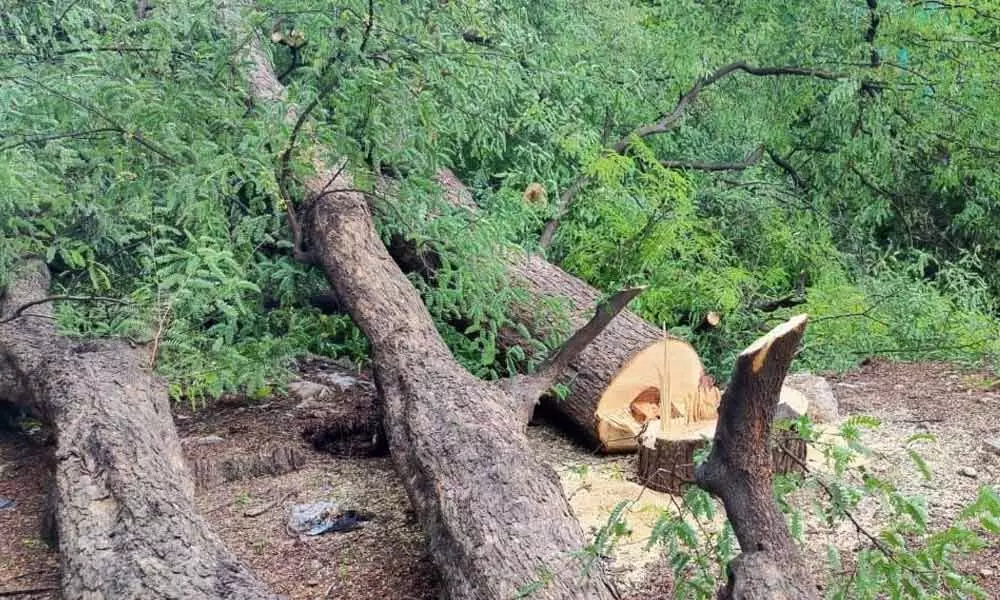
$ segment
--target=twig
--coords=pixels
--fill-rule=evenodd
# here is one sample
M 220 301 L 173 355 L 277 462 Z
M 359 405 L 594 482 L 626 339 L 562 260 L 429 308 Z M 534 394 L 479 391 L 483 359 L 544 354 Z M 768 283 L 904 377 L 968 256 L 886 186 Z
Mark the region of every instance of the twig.
M 277 505 L 282 503 L 296 494 L 297 492 L 293 491 L 287 493 L 279 498 L 263 505 L 245 510 L 243 514 L 244 517 L 253 518 L 258 516 L 270 510 Z
M 876 537 L 867 530 L 856 518 L 851 511 L 846 508 L 841 508 L 844 514 L 851 522 L 859 533 L 868 538 L 875 547 L 888 558 L 893 559 L 894 557 L 892 550 L 887 547 Z M 806 462 L 786 449 L 784 444 L 779 444 L 777 446 L 783 453 L 789 457 L 802 468 L 805 473 L 812 473 Z M 830 487 L 818 476 L 814 479 L 824 490 L 830 499 L 835 501 L 836 496 Z
M 767 153 L 773 162 L 792 179 L 796 188 L 803 190 L 808 187 L 806 182 L 790 162 L 786 158 L 781 156 L 771 148 L 767 148 Z
M 48 592 L 57 591 L 61 588 L 57 586 L 46 586 L 42 587 L 29 588 L 14 590 L 0 591 L 0 597 L 11 597 Z
M 365 29 L 363 33 L 362 41 L 359 47 L 359 54 L 363 54 L 367 46 L 372 29 L 374 25 L 374 0 L 369 0 L 368 5 L 368 15 L 365 26 Z
M 0 320 L 0 324 L 4 324 L 12 321 L 20 317 L 27 309 L 37 305 L 55 301 L 103 302 L 113 303 L 127 306 L 128 302 L 117 298 L 93 296 L 53 295 L 28 302 L 20 306 L 16 309 L 8 316 Z
M 104 133 L 122 133 L 121 130 L 115 127 L 107 127 L 81 131 L 42 135 L 27 137 L 23 140 L 0 147 L 0 152 L 17 148 L 21 146 L 36 144 L 41 144 L 50 141 L 62 139 L 88 137 Z
M 696 170 L 713 172 L 718 171 L 740 171 L 745 170 L 759 163 L 762 157 L 764 149 L 764 145 L 760 145 L 741 161 L 733 162 L 711 162 L 695 160 L 690 161 L 678 160 L 661 160 L 660 164 L 665 167 L 679 169 Z
M 173 305 L 169 302 L 164 309 L 158 321 L 158 325 L 157 330 L 151 341 L 153 345 L 151 349 L 148 368 L 152 370 L 155 365 L 155 363 L 158 353 L 161 337 L 163 333 L 167 319 Z

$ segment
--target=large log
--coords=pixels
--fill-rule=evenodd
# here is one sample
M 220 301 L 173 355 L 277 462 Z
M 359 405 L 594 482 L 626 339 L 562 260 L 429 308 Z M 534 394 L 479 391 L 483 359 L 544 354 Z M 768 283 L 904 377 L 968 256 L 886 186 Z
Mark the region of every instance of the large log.
M 43 302 L 18 310 L 44 298 L 50 278 L 43 262 L 32 259 L 22 266 L 0 301 L 0 398 L 27 408 L 53 430 L 55 441 L 55 517 L 61 564 L 63 597 L 77 599 L 238 598 L 255 599 L 274 598 L 246 567 L 231 554 L 198 513 L 194 505 L 193 484 L 185 466 L 164 383 L 148 371 L 148 357 L 123 343 L 106 341 L 76 342 L 54 334 L 51 303 Z
M 569 389 L 568 397 L 559 399 L 549 393 L 543 400 L 545 405 L 559 413 L 590 443 L 603 452 L 634 452 L 638 446 L 638 437 L 648 419 L 658 417 L 643 410 L 668 389 L 672 399 L 684 402 L 685 397 L 696 396 L 717 404 L 720 394 L 711 379 L 707 377 L 696 351 L 687 342 L 666 334 L 632 312 L 624 310 L 568 365 L 559 381 Z M 583 326 L 603 296 L 598 290 L 540 256 L 509 249 L 496 254 L 505 260 L 510 284 L 527 291 L 529 301 L 511 307 L 511 319 L 525 327 L 533 338 L 543 339 L 561 331 L 573 331 Z M 397 238 L 390 248 L 393 258 L 405 269 L 431 276 L 438 263 L 437 258 Z M 477 209 L 467 188 L 449 169 L 440 169 L 435 177 L 448 203 L 474 215 Z M 531 350 L 531 343 L 510 328 L 501 332 L 498 342 L 504 351 L 516 346 Z M 397 186 L 382 178 L 379 197 L 398 197 Z M 554 301 L 564 301 L 564 314 L 546 313 L 539 308 Z
M 535 456 L 524 433 L 523 406 L 527 401 L 472 376 L 454 360 L 415 288 L 391 257 L 377 234 L 366 198 L 353 187 L 346 169 L 317 162 L 317 175 L 306 182 L 306 218 L 300 230 L 294 210 L 289 213 L 295 236 L 309 248 L 309 257 L 322 267 L 340 303 L 366 335 L 374 349 L 373 364 L 391 454 L 425 534 L 450 600 L 484 600 L 508 598 L 607 600 L 618 595 L 597 562 L 585 561 L 586 538 L 572 514 L 555 471 Z M 246 36 L 236 3 L 222 6 L 220 18 L 233 33 L 247 40 L 245 53 L 251 68 L 251 93 L 257 102 L 283 100 L 286 95 L 254 35 Z M 285 117 L 301 125 L 303 116 L 292 106 Z
M 719 593 L 717 598 L 737 600 L 812 600 L 819 597 L 812 577 L 790 534 L 785 518 L 774 499 L 772 485 L 772 464 L 769 439 L 783 383 L 806 326 L 806 315 L 800 315 L 791 319 L 757 340 L 738 356 L 730 384 L 722 397 L 712 450 L 707 460 L 695 469 L 695 478 L 698 485 L 722 499 L 742 552 L 729 566 L 729 582 Z

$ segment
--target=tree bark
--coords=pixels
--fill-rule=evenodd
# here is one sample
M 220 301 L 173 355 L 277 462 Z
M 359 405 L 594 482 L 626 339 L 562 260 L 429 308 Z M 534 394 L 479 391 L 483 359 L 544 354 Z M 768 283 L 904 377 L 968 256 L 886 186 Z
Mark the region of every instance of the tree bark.
M 237 598 L 255 599 L 274 598 L 246 567 L 230 553 L 197 512 L 193 497 L 193 484 L 186 469 L 163 381 L 148 373 L 148 358 L 121 342 L 76 342 L 54 334 L 51 303 L 40 303 L 0 325 L 0 396 L 29 410 L 53 430 L 55 439 L 55 514 L 61 564 L 63 597 L 76 599 L 119 598 Z M 29 260 L 17 274 L 0 302 L 0 317 L 12 317 L 20 307 L 44 297 L 50 279 L 47 269 L 40 260 Z
M 702 447 L 704 440 L 698 437 L 684 438 L 671 438 L 654 436 L 638 445 L 638 473 L 640 480 L 645 486 L 658 491 L 679 494 L 685 485 L 694 483 L 694 455 L 698 448 Z M 775 473 L 800 472 L 807 457 L 807 443 L 793 431 L 775 429 L 770 440 L 773 469 Z
M 497 386 L 478 380 L 454 361 L 418 294 L 378 239 L 364 195 L 349 191 L 351 184 L 344 173 L 331 182 L 326 172 L 306 184 L 315 195 L 307 222 L 307 238 L 338 297 L 373 345 L 376 382 L 383 402 L 384 422 L 392 454 L 429 541 L 431 550 L 452 599 L 508 598 L 537 586 L 532 598 L 612 598 L 615 592 L 596 565 L 589 569 L 573 554 L 584 549 L 585 539 L 564 497 L 556 474 L 534 455 L 522 431 L 517 401 Z
M 794 543 L 785 520 L 772 494 L 772 464 L 769 437 L 783 382 L 806 327 L 806 315 L 800 315 L 779 326 L 758 340 L 738 356 L 730 384 L 723 395 L 713 448 L 707 460 L 695 469 L 695 478 L 698 485 L 721 498 L 743 553 L 729 565 L 729 583 L 719 594 L 719 598 L 738 600 L 809 600 L 818 598 L 815 583 Z

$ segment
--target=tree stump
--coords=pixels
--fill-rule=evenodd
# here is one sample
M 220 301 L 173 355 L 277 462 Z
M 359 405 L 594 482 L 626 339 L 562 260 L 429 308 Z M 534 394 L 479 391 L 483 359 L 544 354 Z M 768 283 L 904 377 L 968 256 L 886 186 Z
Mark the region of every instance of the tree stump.
M 640 483 L 653 490 L 679 495 L 685 485 L 694 483 L 695 453 L 712 439 L 715 433 L 716 421 L 693 424 L 673 432 L 660 432 L 658 422 L 651 423 L 638 448 L 638 474 Z M 775 428 L 772 432 L 771 442 L 772 446 L 771 457 L 774 473 L 801 472 L 806 459 L 807 444 L 795 431 Z

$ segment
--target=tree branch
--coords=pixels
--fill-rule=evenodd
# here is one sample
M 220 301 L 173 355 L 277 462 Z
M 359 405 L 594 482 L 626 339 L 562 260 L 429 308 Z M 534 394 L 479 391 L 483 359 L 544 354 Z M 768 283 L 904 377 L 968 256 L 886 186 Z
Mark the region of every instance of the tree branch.
M 750 65 L 743 61 L 738 61 L 723 66 L 708 76 L 699 78 L 689 90 L 682 95 L 672 110 L 653 123 L 638 127 L 615 143 L 612 148 L 616 153 L 623 154 L 628 147 L 632 136 L 643 138 L 671 131 L 680 121 L 690 106 L 704 89 L 733 74 L 741 72 L 748 75 L 761 77 L 780 76 L 807 77 L 833 81 L 845 78 L 846 74 L 819 69 L 795 66 L 761 67 Z M 550 246 L 562 218 L 566 214 L 576 195 L 588 181 L 587 176 L 581 175 L 575 180 L 561 197 L 556 207 L 556 215 L 546 222 L 539 244 L 543 249 Z M 879 83 L 866 81 L 864 85 L 877 87 Z M 706 170 L 729 170 L 727 169 L 702 169 Z
M 740 72 L 754 76 L 788 76 L 809 77 L 833 81 L 844 79 L 845 74 L 818 69 L 794 66 L 760 67 L 750 65 L 743 61 L 737 61 L 724 66 L 707 76 L 699 79 L 695 83 L 679 100 L 671 112 L 664 115 L 656 122 L 638 127 L 627 136 L 620 139 L 614 146 L 615 152 L 622 153 L 628 147 L 630 138 L 634 135 L 643 138 L 668 132 L 676 126 L 690 106 L 704 89 L 733 74 Z
M 0 319 L 0 324 L 4 324 L 12 321 L 20 317 L 29 308 L 42 304 L 55 301 L 103 302 L 125 305 L 129 302 L 117 298 L 94 296 L 54 295 L 29 301 L 22 304 L 11 312 L 8 316 Z
M 766 151 L 770 159 L 793 180 L 795 187 L 801 190 L 805 190 L 808 186 L 806 182 L 787 158 L 781 156 L 771 148 L 767 148 Z
M 760 162 L 764 151 L 764 145 L 758 145 L 753 151 L 740 161 L 736 162 L 711 162 L 695 160 L 691 161 L 679 160 L 662 160 L 661 165 L 668 168 L 707 171 L 740 171 L 756 165 Z
M 770 436 L 782 385 L 805 330 L 807 315 L 799 315 L 787 321 L 756 341 L 738 356 L 730 383 L 722 397 L 713 446 L 707 460 L 695 468 L 695 478 L 698 486 L 721 498 L 743 554 L 729 564 L 730 579 L 727 587 L 720 591 L 718 598 L 739 598 L 743 600 L 762 600 L 779 597 L 810 600 L 818 597 L 811 575 L 794 543 L 784 516 L 778 507 L 773 494 Z

